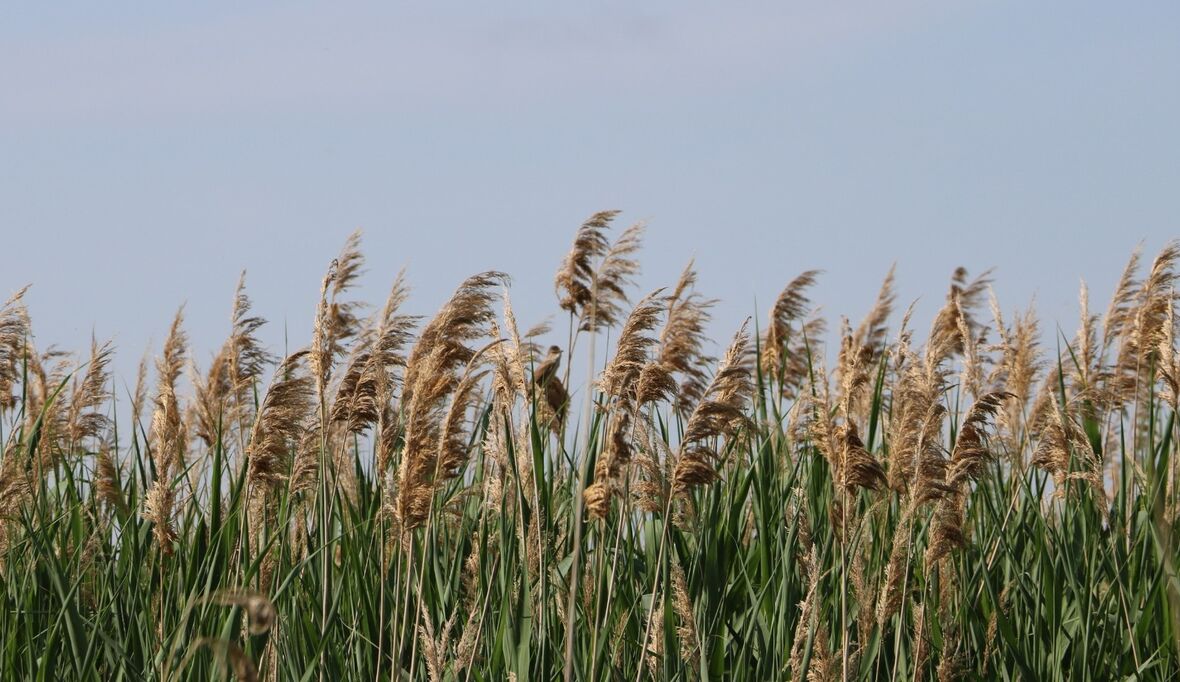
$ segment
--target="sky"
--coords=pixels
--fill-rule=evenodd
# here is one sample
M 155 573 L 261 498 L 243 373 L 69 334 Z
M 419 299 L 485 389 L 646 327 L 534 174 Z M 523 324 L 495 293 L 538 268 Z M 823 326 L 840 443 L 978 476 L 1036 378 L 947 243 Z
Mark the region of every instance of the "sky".
M 1085 277 L 1099 311 L 1137 243 L 1151 256 L 1180 230 L 1180 3 L 972 2 L 901 0 L 893 2 L 302 3 L 4 3 L 0 13 L 0 298 L 26 284 L 37 343 L 85 351 L 92 334 L 116 341 L 119 369 L 129 383 L 143 350 L 162 341 L 175 309 L 183 303 L 197 362 L 204 365 L 228 332 L 232 293 L 243 268 L 256 311 L 271 321 L 263 336 L 277 350 L 307 343 L 322 274 L 350 232 L 362 228 L 369 269 L 357 294 L 377 306 L 400 268 L 414 289 L 409 312 L 431 314 L 466 275 L 492 268 L 510 273 L 516 313 L 525 327 L 559 312 L 551 281 L 579 223 L 596 210 L 621 209 L 619 229 L 639 219 L 648 224 L 637 293 L 672 284 L 690 257 L 697 261 L 700 292 L 721 300 L 714 327 L 719 351 L 747 314 L 763 316 L 779 290 L 803 269 L 824 270 L 813 296 L 831 320 L 865 315 L 890 264 L 896 263 L 900 305 L 917 300 L 920 320 L 940 306 L 953 268 L 995 269 L 995 291 L 1006 312 L 1036 302 L 1051 345 L 1056 325 L 1073 334 L 1079 280 Z

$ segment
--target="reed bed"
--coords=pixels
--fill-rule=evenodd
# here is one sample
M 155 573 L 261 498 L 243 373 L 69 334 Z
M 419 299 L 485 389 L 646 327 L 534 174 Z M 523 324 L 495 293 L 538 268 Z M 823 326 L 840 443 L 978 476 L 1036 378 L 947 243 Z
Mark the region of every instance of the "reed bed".
M 823 274 L 811 270 L 789 280 L 774 304 L 715 345 L 705 338 L 716 302 L 697 290 L 693 263 L 663 290 L 635 292 L 643 227 L 617 230 L 618 212 L 607 210 L 581 224 L 554 280 L 559 329 L 518 327 L 503 272 L 474 274 L 429 318 L 406 315 L 407 283 L 398 275 L 383 306 L 368 308 L 352 296 L 365 265 L 358 233 L 327 268 L 306 347 L 281 358 L 260 343 L 244 275 L 231 305 L 228 338 L 206 367 L 193 362 L 182 310 L 126 400 L 116 400 L 110 369 L 114 347 L 97 340 L 80 356 L 37 348 L 22 289 L 0 306 L 0 678 L 48 680 L 645 680 L 1176 679 L 1180 672 L 1180 578 L 1177 574 L 1177 423 L 1180 369 L 1176 340 L 1176 244 L 1145 264 L 1134 253 L 1104 314 L 1092 313 L 1084 285 L 1075 334 L 1043 329 L 1033 309 L 1007 313 L 990 293 L 990 275 L 955 271 L 928 333 L 911 328 L 911 310 L 897 311 L 891 270 L 863 322 L 822 320 L 811 300 Z

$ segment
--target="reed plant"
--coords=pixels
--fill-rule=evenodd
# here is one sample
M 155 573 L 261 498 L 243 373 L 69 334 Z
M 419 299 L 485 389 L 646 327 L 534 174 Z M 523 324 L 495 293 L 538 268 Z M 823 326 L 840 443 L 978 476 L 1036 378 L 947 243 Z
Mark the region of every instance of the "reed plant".
M 665 289 L 635 292 L 643 227 L 614 232 L 619 212 L 606 210 L 581 225 L 554 281 L 568 329 L 519 329 L 503 272 L 483 272 L 466 279 L 433 317 L 407 315 L 407 281 L 398 274 L 383 305 L 370 310 L 352 294 L 365 268 L 359 233 L 328 266 L 306 347 L 280 357 L 262 344 L 243 274 L 231 304 L 227 339 L 206 367 L 198 367 L 179 311 L 153 364 L 145 358 L 134 390 L 116 397 L 112 345 L 95 339 L 82 357 L 37 347 L 22 289 L 0 311 L 0 680 L 658 680 L 1175 679 L 1180 675 L 1177 450 L 1180 367 L 1176 338 L 1176 244 L 1167 245 L 1145 268 L 1134 253 L 1104 314 L 1093 313 L 1083 284 L 1077 332 L 1044 329 L 1034 310 L 1006 312 L 990 293 L 991 275 L 955 270 L 928 334 L 912 329 L 912 308 L 897 314 L 892 269 L 862 322 L 823 320 L 811 300 L 823 273 L 788 274 L 782 294 L 715 347 L 706 337 L 716 302 L 698 291 L 693 263 Z

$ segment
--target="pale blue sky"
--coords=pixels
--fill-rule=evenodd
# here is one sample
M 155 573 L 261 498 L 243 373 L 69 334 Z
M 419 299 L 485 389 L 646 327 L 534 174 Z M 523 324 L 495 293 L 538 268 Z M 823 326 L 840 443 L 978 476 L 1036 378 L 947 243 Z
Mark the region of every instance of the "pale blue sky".
M 246 267 L 257 310 L 272 321 L 267 338 L 281 348 L 284 323 L 295 346 L 305 344 L 321 275 L 349 231 L 363 227 L 370 268 L 361 295 L 378 304 L 397 269 L 407 266 L 414 312 L 432 312 L 464 276 L 490 267 L 510 272 L 520 321 L 526 326 L 557 310 L 550 280 L 580 221 L 596 209 L 617 208 L 649 223 L 642 289 L 668 284 L 695 254 L 703 293 L 723 299 L 716 330 L 722 341 L 758 303 L 760 315 L 786 281 L 807 267 L 826 270 L 815 295 L 830 317 L 863 315 L 891 261 L 896 261 L 902 302 L 922 296 L 923 319 L 940 302 L 953 266 L 997 267 L 997 291 L 1007 311 L 1036 299 L 1044 315 L 1073 331 L 1078 280 L 1087 277 L 1099 309 L 1136 242 L 1152 253 L 1180 231 L 1180 3 L 863 2 L 859 3 L 332 3 L 208 3 L 182 8 L 146 3 L 6 3 L 0 11 L 0 294 L 33 281 L 28 298 L 39 343 L 83 349 L 91 332 L 117 339 L 124 374 L 133 368 L 149 339 L 160 340 L 177 305 L 187 301 L 188 325 L 202 365 L 227 332 L 230 300 L 239 270 Z

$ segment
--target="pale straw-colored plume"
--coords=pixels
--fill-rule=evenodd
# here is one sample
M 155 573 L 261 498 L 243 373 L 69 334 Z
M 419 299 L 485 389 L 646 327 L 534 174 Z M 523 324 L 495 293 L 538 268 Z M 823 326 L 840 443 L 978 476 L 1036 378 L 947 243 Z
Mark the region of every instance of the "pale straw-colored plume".
M 25 433 L 38 435 L 36 442 L 30 442 L 28 456 L 32 458 L 32 471 L 36 478 L 43 478 L 53 470 L 63 454 L 65 433 L 67 429 L 68 395 L 65 391 L 67 378 L 76 363 L 67 352 L 51 347 L 40 355 L 34 350 L 30 341 L 25 362 L 28 376 L 25 380 Z
M 446 661 L 450 651 L 451 633 L 455 622 L 456 610 L 444 623 L 441 631 L 436 633 L 433 621 L 425 604 L 421 604 L 421 624 L 419 628 L 419 639 L 430 682 L 443 682 L 446 669 Z
M 131 414 L 132 418 L 132 425 L 137 433 L 140 429 L 141 419 L 143 412 L 143 406 L 146 400 L 147 390 L 147 377 L 151 353 L 150 348 L 143 353 L 138 368 L 136 382 L 132 394 Z
M 609 430 L 605 448 L 596 461 L 594 473 L 594 482 L 584 490 L 585 505 L 596 518 L 604 518 L 609 511 L 611 501 L 627 466 L 631 460 L 633 449 L 631 431 L 632 413 L 625 405 L 611 413 Z
M 76 447 L 88 439 L 101 439 L 111 422 L 102 408 L 111 397 L 109 365 L 114 351 L 110 341 L 100 345 L 92 337 L 90 358 L 87 363 L 85 372 L 75 382 L 70 396 L 66 418 L 65 436 L 69 443 Z
M 928 499 L 933 496 L 937 501 L 933 515 L 925 561 L 928 569 L 952 551 L 967 544 L 965 524 L 966 498 L 970 482 L 978 480 L 984 472 L 986 465 L 994 458 L 987 441 L 987 427 L 1003 407 L 1004 402 L 1015 396 L 1005 392 L 993 392 L 980 397 L 973 405 L 960 427 L 952 452 L 943 472 L 944 481 L 933 481 L 928 484 Z
M 1013 456 L 1019 453 L 1026 429 L 1025 415 L 1030 401 L 1034 396 L 1035 387 L 1044 366 L 1040 350 L 1040 331 L 1034 308 L 1030 306 L 1023 314 L 1017 314 L 1011 327 L 1005 325 L 998 303 L 993 295 L 991 302 L 993 316 L 1000 342 L 998 346 L 1000 357 L 991 372 L 987 382 L 993 391 L 1005 391 L 1013 396 L 1005 402 L 1005 410 L 999 415 L 1000 423 L 1007 435 L 1007 447 Z
M 1135 248 L 1123 270 L 1117 283 L 1109 305 L 1102 319 L 1102 332 L 1103 354 L 1110 350 L 1134 320 L 1139 283 L 1136 279 L 1142 252 L 1141 244 Z
M 873 306 L 857 328 L 852 338 L 852 346 L 857 349 L 869 349 L 871 361 L 875 361 L 886 349 L 888 332 L 887 321 L 892 312 L 896 297 L 894 289 L 895 285 L 895 273 L 896 265 L 892 265 L 881 285 L 876 301 Z
M 715 442 L 719 437 L 733 435 L 745 419 L 744 411 L 753 389 L 751 359 L 748 349 L 747 320 L 736 334 L 703 396 L 686 422 L 672 477 L 674 493 L 686 493 L 694 487 L 710 482 L 716 477 L 715 463 L 722 457 Z
M 806 429 L 809 440 L 827 460 L 831 469 L 833 482 L 840 489 L 851 492 L 856 488 L 878 489 L 887 481 L 883 466 L 867 450 L 856 425 L 854 412 L 869 384 L 869 375 L 865 365 L 865 354 L 851 351 L 852 335 L 847 331 L 844 336 L 844 346 L 847 351 L 841 353 L 841 396 L 837 405 L 833 407 L 829 393 L 827 374 L 821 361 L 817 365 L 817 381 L 799 408 L 807 410 L 809 418 Z
M 486 272 L 468 278 L 423 330 L 408 359 L 403 396 L 405 418 L 404 453 L 398 468 L 396 513 L 403 530 L 412 529 L 426 521 L 436 485 L 455 471 L 466 456 L 466 443 L 460 435 L 458 424 L 475 393 L 478 372 L 474 371 L 480 352 L 468 345 L 488 334 L 495 315 L 490 305 L 494 299 L 494 288 L 506 282 L 507 276 L 498 272 Z
M 286 477 L 291 466 L 291 454 L 302 438 L 304 426 L 312 411 L 314 382 L 304 370 L 307 351 L 299 351 L 289 356 L 279 365 L 266 392 L 251 430 L 247 448 L 247 481 L 252 489 L 260 493 L 275 490 Z
M 1054 478 L 1055 496 L 1065 497 L 1070 481 L 1078 481 L 1093 487 L 1096 493 L 1101 494 L 1103 490 L 1103 464 L 1100 457 L 1095 453 L 1085 432 L 1059 404 L 1056 400 L 1049 399 L 1045 417 L 1037 435 L 1037 445 L 1032 454 L 1030 464 L 1049 473 Z
M 622 304 L 628 301 L 625 287 L 633 283 L 633 279 L 639 272 L 639 264 L 635 256 L 641 248 L 644 224 L 638 223 L 626 229 L 611 246 L 603 258 L 595 273 L 592 285 L 593 297 L 591 305 L 592 315 L 582 322 L 586 331 L 595 331 L 602 327 L 613 327 L 622 315 Z
M 153 523 L 153 531 L 163 554 L 171 554 L 176 535 L 172 525 L 172 515 L 175 502 L 175 492 L 172 479 L 185 465 L 184 447 L 186 439 L 182 426 L 180 406 L 176 394 L 176 383 L 182 371 L 187 351 L 187 337 L 182 328 L 183 308 L 177 312 L 157 363 L 157 389 L 152 420 L 151 449 L 155 470 L 155 478 L 145 500 L 144 516 Z
M 580 226 L 576 233 L 574 243 L 561 265 L 555 278 L 555 289 L 559 299 L 560 307 L 579 319 L 584 317 L 593 297 L 592 289 L 595 266 L 611 247 L 606 234 L 614 218 L 620 213 L 616 209 L 595 213 Z
M 9 298 L 0 308 L 0 412 L 13 407 L 18 399 L 13 390 L 21 376 L 23 358 L 25 354 L 26 342 L 30 333 L 28 314 L 22 300 L 29 287 L 25 286 Z
M 658 325 L 664 306 L 659 297 L 662 290 L 657 290 L 648 295 L 636 304 L 622 327 L 614 356 L 598 382 L 605 394 L 615 399 L 634 400 L 636 396 L 637 384 L 644 367 L 650 360 L 651 351 L 658 341 L 651 334 Z
M 947 484 L 960 493 L 964 492 L 969 481 L 977 481 L 984 472 L 984 467 L 995 457 L 988 444 L 987 428 L 1001 410 L 1006 402 L 1018 396 L 1006 391 L 996 391 L 984 395 L 975 402 L 960 425 L 951 455 L 948 473 Z
M 496 372 L 495 387 L 505 405 L 513 405 L 517 397 L 529 394 L 527 373 L 528 353 L 521 337 L 507 287 L 502 290 L 502 311 L 506 333 L 505 342 L 497 345 L 494 351 L 496 358 Z M 499 330 L 493 326 L 493 337 L 500 338 Z
M 318 481 L 319 467 L 319 458 L 322 438 L 318 415 L 314 415 L 307 418 L 302 426 L 302 434 L 297 445 L 294 450 L 294 455 L 288 480 L 288 490 L 290 495 L 297 496 L 309 493 L 314 489 Z
M 806 291 L 815 285 L 820 270 L 810 270 L 802 273 L 794 279 L 780 292 L 771 311 L 769 321 L 764 340 L 764 361 L 769 363 L 768 369 L 777 369 L 781 361 L 781 354 L 791 332 L 792 325 L 807 315 L 811 307 L 811 303 Z
M 1167 306 L 1166 314 L 1163 321 L 1157 349 L 1159 371 L 1162 388 L 1160 397 L 1171 406 L 1174 412 L 1180 411 L 1180 356 L 1177 352 L 1176 341 L 1176 328 L 1175 305 Z
M 971 328 L 968 315 L 963 306 L 963 296 L 956 296 L 953 303 L 957 309 L 956 320 L 960 338 L 962 358 L 961 384 L 972 398 L 978 398 L 982 387 L 983 373 L 982 362 L 979 350 L 979 344 Z
M 252 302 L 246 292 L 245 285 L 246 272 L 242 270 L 235 292 L 231 318 L 231 335 L 225 344 L 226 368 L 232 401 L 232 414 L 239 428 L 246 429 L 252 420 L 253 397 L 255 384 L 269 366 L 276 362 L 277 358 L 262 345 L 258 337 L 258 331 L 266 324 L 266 320 L 252 313 Z
M 1174 283 L 1176 279 L 1175 264 L 1180 255 L 1180 241 L 1167 244 L 1154 259 L 1146 277 L 1142 281 L 1134 298 L 1134 313 L 1123 327 L 1116 367 L 1120 402 L 1130 402 L 1136 398 L 1136 389 L 1144 390 L 1148 388 L 1146 378 L 1156 360 L 1161 335 L 1168 312 L 1175 304 Z
M 811 357 L 818 354 L 817 344 L 826 327 L 823 319 L 816 316 L 807 293 L 814 285 L 821 270 L 808 270 L 799 275 L 786 286 L 779 295 L 770 313 L 769 323 L 761 344 L 762 371 L 779 380 L 783 396 L 792 399 L 806 382 L 810 373 Z
M 683 569 L 679 561 L 673 558 L 671 565 L 672 589 L 672 601 L 673 607 L 679 621 L 676 631 L 680 644 L 680 656 L 695 669 L 699 666 L 700 654 L 700 646 L 696 624 L 694 607 L 689 591 L 688 583 Z
M 614 326 L 621 315 L 621 304 L 627 301 L 625 287 L 638 272 L 638 262 L 634 257 L 642 243 L 643 224 L 637 224 L 629 228 L 612 245 L 605 236 L 618 212 L 614 210 L 596 213 L 580 226 L 576 234 L 574 244 L 562 263 L 555 278 L 555 287 L 561 307 L 576 318 L 580 329 L 593 332 L 602 327 Z
M 974 313 L 981 304 L 991 282 L 991 270 L 987 270 L 969 282 L 966 268 L 958 267 L 953 274 L 950 288 L 944 306 L 938 311 L 932 324 L 926 351 L 926 362 L 929 373 L 954 356 L 962 356 L 966 352 L 973 352 L 975 345 L 979 343 L 985 329 L 974 317 Z M 974 374 L 978 367 L 970 367 L 965 370 Z M 973 363 L 978 360 L 972 357 L 969 362 Z
M 710 308 L 717 304 L 715 300 L 703 298 L 695 289 L 696 273 L 691 260 L 683 271 L 673 293 L 667 297 L 667 311 L 665 323 L 659 339 L 660 343 L 658 364 L 674 373 L 679 379 L 674 391 L 677 398 L 677 407 L 684 413 L 690 413 L 707 387 L 708 373 L 705 368 L 715 363 L 717 359 L 704 355 L 705 330 L 711 320 Z
M 127 505 L 123 496 L 119 470 L 113 449 L 104 447 L 95 453 L 95 478 L 94 482 L 96 498 L 100 502 L 121 513 L 126 513 Z
M 397 370 L 404 368 L 406 361 L 404 350 L 411 337 L 418 318 L 399 312 L 409 294 L 403 276 L 399 274 L 382 309 L 359 335 L 337 385 L 330 413 L 330 421 L 341 426 L 349 433 L 360 434 L 389 417 L 390 404 L 397 390 Z M 383 453 L 379 453 L 379 460 L 384 460 Z
M 362 320 L 359 314 L 366 304 L 358 301 L 345 300 L 345 294 L 353 288 L 364 271 L 364 257 L 361 251 L 361 229 L 350 234 L 335 261 L 335 275 L 332 280 L 328 298 L 327 329 L 328 344 L 333 360 L 339 359 L 347 354 L 347 343 L 362 332 Z
M 0 460 L 0 554 L 10 546 L 14 528 L 19 528 L 19 512 L 32 493 L 31 479 L 25 469 L 25 463 L 16 453 L 16 440 L 10 440 Z
M 212 360 L 204 379 L 196 375 L 195 367 L 193 380 L 195 393 L 194 400 L 193 433 L 204 442 L 207 448 L 212 448 L 223 433 L 223 427 L 231 427 L 233 420 L 226 411 L 227 401 L 232 391 L 230 368 L 229 345 L 227 344 Z

